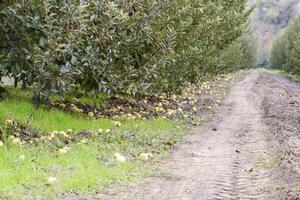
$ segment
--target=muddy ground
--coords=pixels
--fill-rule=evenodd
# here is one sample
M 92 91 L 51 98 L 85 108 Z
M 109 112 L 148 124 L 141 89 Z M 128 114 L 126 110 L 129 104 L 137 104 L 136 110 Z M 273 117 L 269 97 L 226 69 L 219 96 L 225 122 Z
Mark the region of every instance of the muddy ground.
M 182 144 L 178 145 L 169 158 L 163 160 L 155 176 L 149 178 L 144 182 L 134 186 L 124 186 L 104 191 L 92 197 L 81 197 L 75 196 L 66 199 L 117 199 L 128 200 L 132 199 L 145 200 L 192 200 L 239 199 L 243 200 L 252 199 L 270 200 L 277 199 L 288 199 L 293 200 L 300 199 L 300 89 L 300 85 L 277 75 L 272 72 L 261 70 L 252 70 L 244 77 L 235 83 L 226 99 L 213 119 L 201 127 L 196 128 L 187 136 Z

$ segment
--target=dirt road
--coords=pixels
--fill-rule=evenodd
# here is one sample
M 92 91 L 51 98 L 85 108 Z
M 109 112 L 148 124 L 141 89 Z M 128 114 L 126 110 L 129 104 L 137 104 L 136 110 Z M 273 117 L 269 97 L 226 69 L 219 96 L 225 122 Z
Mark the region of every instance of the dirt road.
M 300 86 L 271 72 L 259 70 L 254 70 L 235 84 L 219 111 L 212 121 L 201 127 L 194 130 L 194 133 L 186 137 L 184 142 L 176 148 L 169 159 L 163 161 L 160 170 L 164 176 L 149 178 L 146 182 L 134 187 L 123 189 L 115 193 L 116 195 L 109 194 L 99 197 L 108 199 L 169 200 L 190 200 L 239 199 L 243 200 L 252 199 L 260 199 L 265 200 L 272 199 L 300 199 L 299 189 L 300 183 Z

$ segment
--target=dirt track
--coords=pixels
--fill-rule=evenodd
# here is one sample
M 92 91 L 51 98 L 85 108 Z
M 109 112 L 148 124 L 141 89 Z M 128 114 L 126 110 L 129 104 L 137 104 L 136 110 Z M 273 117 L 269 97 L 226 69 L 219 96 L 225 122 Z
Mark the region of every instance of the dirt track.
M 300 86 L 269 71 L 254 70 L 235 84 L 219 111 L 211 122 L 195 130 L 193 134 L 186 137 L 184 142 L 175 149 L 170 159 L 164 160 L 160 170 L 165 176 L 149 178 L 146 182 L 134 187 L 121 189 L 116 192 L 98 196 L 99 199 L 131 199 L 146 200 L 150 199 L 163 200 L 180 200 L 239 199 L 243 200 L 252 199 L 260 199 L 265 200 L 272 199 L 300 199 L 299 189 L 300 185 L 300 103 Z

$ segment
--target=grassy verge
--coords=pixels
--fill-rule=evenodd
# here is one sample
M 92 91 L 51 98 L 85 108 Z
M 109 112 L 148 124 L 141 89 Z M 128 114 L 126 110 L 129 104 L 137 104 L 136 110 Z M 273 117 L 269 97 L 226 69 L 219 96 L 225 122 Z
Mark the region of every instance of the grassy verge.
M 92 137 L 83 143 L 82 141 L 75 141 L 67 145 L 68 152 L 61 154 L 55 145 L 47 141 L 43 141 L 29 145 L 4 145 L 0 147 L 0 199 L 28 199 L 32 198 L 45 199 L 52 198 L 65 192 L 73 190 L 80 192 L 94 192 L 113 183 L 135 180 L 137 177 L 141 178 L 149 172 L 149 165 L 142 162 L 137 159 L 140 153 L 152 153 L 156 160 L 159 155 L 166 153 L 170 144 L 174 145 L 184 133 L 184 129 L 175 128 L 183 123 L 160 118 L 151 120 L 123 120 L 121 127 L 114 127 L 112 119 L 93 119 L 86 117 L 71 114 L 55 110 L 48 111 L 41 109 L 37 110 L 28 102 L 24 100 L 17 101 L 9 100 L 5 100 L 0 103 L 0 119 L 2 121 L 8 118 L 13 119 L 19 122 L 26 123 L 31 127 L 45 132 L 54 131 L 60 131 L 69 129 L 82 130 L 111 129 L 111 132 Z M 121 160 L 115 155 L 117 152 Z M 5 129 L 4 124 L 1 129 Z M 126 158 L 125 162 L 122 158 Z
M 64 100 L 69 101 L 75 102 L 79 102 L 90 105 L 94 105 L 94 104 L 99 107 L 100 106 L 102 107 L 106 105 L 107 99 L 108 99 L 112 96 L 111 95 L 105 94 L 86 93 L 80 92 L 75 92 L 65 93 L 62 95 Z M 25 89 L 17 88 L 10 86 L 5 88 L 8 90 L 7 98 L 20 99 L 28 101 L 31 101 L 33 97 L 33 93 L 32 89 L 29 88 Z M 62 99 L 56 95 L 51 95 L 50 97 L 50 101 L 58 101 Z
M 16 100 L 8 99 L 0 102 L 0 120 L 3 121 L 8 118 L 13 119 L 17 121 L 22 123 L 26 123 L 32 128 L 38 129 L 46 131 L 60 131 L 70 129 L 70 128 L 78 131 L 81 130 L 95 130 L 99 128 L 105 129 L 112 128 L 113 124 L 111 120 L 105 119 L 96 119 L 86 118 L 82 116 L 76 116 L 76 117 L 71 114 L 63 112 L 56 110 L 46 110 L 42 108 L 37 110 L 34 107 L 31 103 L 25 100 Z
M 276 73 L 288 78 L 294 81 L 299 82 L 300 82 L 300 75 L 292 74 L 283 70 L 279 69 L 270 69 L 275 72 L 276 72 Z

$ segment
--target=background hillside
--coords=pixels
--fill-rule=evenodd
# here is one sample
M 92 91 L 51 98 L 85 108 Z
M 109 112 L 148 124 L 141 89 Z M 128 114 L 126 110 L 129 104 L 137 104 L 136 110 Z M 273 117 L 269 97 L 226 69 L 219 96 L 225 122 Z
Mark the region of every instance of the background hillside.
M 272 41 L 275 36 L 283 29 L 287 26 L 292 19 L 299 14 L 300 8 L 300 0 L 251 0 L 250 4 L 257 4 L 255 11 L 253 13 L 251 22 L 254 32 L 258 39 L 257 64 L 261 64 L 265 62 L 265 61 L 269 59 L 272 46 Z

